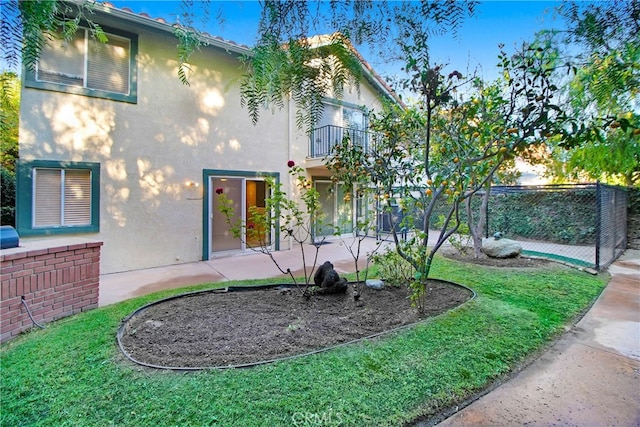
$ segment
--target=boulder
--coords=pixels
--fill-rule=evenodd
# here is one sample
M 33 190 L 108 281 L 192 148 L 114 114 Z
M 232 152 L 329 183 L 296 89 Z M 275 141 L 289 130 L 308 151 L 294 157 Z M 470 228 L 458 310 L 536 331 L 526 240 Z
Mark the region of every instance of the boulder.
M 382 280 L 374 279 L 367 279 L 365 283 L 366 286 L 372 289 L 379 290 L 383 289 L 384 287 L 384 283 Z
M 522 251 L 522 246 L 518 242 L 508 239 L 502 238 L 498 239 L 492 238 L 483 240 L 482 251 L 488 256 L 494 258 L 513 258 L 519 256 Z

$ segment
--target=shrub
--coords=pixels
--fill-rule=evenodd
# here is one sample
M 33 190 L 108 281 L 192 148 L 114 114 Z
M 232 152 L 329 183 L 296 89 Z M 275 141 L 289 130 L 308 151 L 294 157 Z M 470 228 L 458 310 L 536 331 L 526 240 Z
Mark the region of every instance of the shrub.
M 593 244 L 595 240 L 596 206 L 595 189 L 579 189 L 577 190 L 551 191 L 530 191 L 496 194 L 491 196 L 489 204 L 489 233 L 497 231 L 503 232 L 507 237 L 515 239 L 530 239 L 563 244 Z
M 16 185 L 15 176 L 11 172 L 0 166 L 0 182 L 1 186 L 0 195 L 1 225 L 10 225 L 15 227 L 15 205 Z
M 397 287 L 406 286 L 415 279 L 415 269 L 392 248 L 386 248 L 384 252 L 374 255 L 372 259 L 375 266 L 377 267 L 379 275 L 387 284 Z

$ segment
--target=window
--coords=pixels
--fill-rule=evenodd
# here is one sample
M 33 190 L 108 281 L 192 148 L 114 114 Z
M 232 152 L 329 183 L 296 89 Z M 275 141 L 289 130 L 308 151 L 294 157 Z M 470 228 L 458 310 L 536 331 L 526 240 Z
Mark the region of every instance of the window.
M 352 143 L 368 149 L 368 145 L 367 131 L 368 121 L 367 112 L 365 107 L 352 104 L 340 101 L 325 99 L 323 114 L 316 127 L 310 135 L 311 140 L 309 157 L 322 157 L 331 153 L 332 147 L 342 141 L 343 137 L 348 135 Z
M 26 72 L 25 86 L 113 99 L 136 103 L 136 69 L 135 58 L 137 51 L 137 39 L 135 35 L 127 34 L 114 30 L 110 33 L 105 29 L 108 41 L 104 43 L 97 41 L 87 29 L 80 28 L 70 40 L 65 40 L 60 37 L 51 39 L 43 48 L 34 70 Z
M 33 227 L 90 225 L 91 221 L 91 171 L 80 169 L 56 169 L 34 168 L 34 206 Z
M 82 232 L 99 231 L 99 163 L 85 163 L 41 161 L 21 162 L 18 171 L 18 232 L 27 235 L 72 232 Z

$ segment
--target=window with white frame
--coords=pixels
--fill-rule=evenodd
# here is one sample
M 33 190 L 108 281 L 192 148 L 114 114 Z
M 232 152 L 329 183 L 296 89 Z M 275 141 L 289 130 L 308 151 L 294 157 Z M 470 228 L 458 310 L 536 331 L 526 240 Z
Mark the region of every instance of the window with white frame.
M 137 36 L 130 34 L 105 32 L 108 39 L 104 44 L 93 37 L 88 29 L 80 28 L 69 40 L 54 35 L 43 47 L 34 70 L 28 71 L 25 81 L 26 86 L 114 99 L 130 102 L 136 102 L 136 89 L 135 80 L 136 68 L 134 59 L 137 51 Z

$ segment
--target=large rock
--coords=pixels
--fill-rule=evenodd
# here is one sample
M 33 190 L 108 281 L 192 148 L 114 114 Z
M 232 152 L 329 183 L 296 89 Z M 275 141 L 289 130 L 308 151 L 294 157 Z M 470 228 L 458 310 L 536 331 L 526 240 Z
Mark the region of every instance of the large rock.
M 374 279 L 367 279 L 365 283 L 367 287 L 372 288 L 370 289 L 380 290 L 384 288 L 384 283 L 382 280 Z
M 496 240 L 495 238 L 483 239 L 483 251 L 487 256 L 495 258 L 513 258 L 519 256 L 522 251 L 522 246 L 518 242 L 508 239 L 501 238 Z

